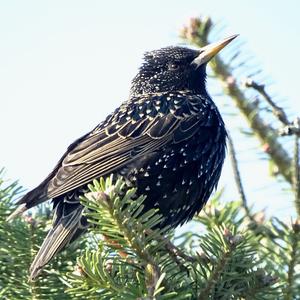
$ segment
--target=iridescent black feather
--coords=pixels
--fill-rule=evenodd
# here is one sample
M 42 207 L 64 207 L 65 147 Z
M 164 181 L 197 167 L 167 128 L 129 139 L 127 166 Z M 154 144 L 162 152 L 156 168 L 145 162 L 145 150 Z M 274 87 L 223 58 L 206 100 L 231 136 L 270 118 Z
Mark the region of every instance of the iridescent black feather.
M 58 252 L 88 228 L 87 220 L 82 215 L 83 208 L 79 202 L 79 196 L 86 191 L 86 187 L 93 179 L 114 174 L 124 176 L 128 183 L 137 187 L 137 193 L 147 195 L 145 202 L 145 210 L 157 207 L 165 218 L 161 226 L 170 225 L 174 227 L 191 219 L 203 206 L 218 183 L 225 155 L 226 133 L 223 121 L 215 105 L 207 93 L 205 87 L 205 64 L 198 66 L 192 62 L 201 52 L 180 47 L 169 47 L 145 54 L 145 61 L 137 75 L 133 80 L 129 99 L 125 102 L 92 131 L 71 144 L 51 174 L 36 188 L 24 196 L 18 203 L 22 205 L 18 212 L 28 209 L 48 199 L 53 199 L 54 207 L 54 216 L 53 227 L 48 234 L 30 269 L 32 279 L 36 277 L 44 265 Z

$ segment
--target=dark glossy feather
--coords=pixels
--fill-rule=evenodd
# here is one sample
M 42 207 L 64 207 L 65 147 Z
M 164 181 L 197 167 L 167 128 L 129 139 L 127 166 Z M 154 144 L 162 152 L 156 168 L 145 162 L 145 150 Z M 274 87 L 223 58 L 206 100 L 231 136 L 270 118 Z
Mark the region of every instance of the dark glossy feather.
M 83 208 L 78 197 L 87 191 L 87 184 L 94 179 L 112 175 L 123 176 L 128 184 L 137 187 L 137 195 L 146 195 L 144 212 L 156 206 L 164 218 L 160 226 L 170 225 L 174 227 L 191 219 L 195 213 L 199 212 L 208 199 L 212 191 L 217 185 L 225 156 L 226 132 L 222 119 L 215 105 L 206 92 L 205 87 L 205 69 L 195 67 L 190 63 L 199 53 L 198 51 L 177 47 L 153 53 L 153 57 L 147 53 L 146 62 L 133 82 L 129 100 L 125 102 L 93 130 L 71 144 L 54 169 L 42 183 L 23 197 L 18 203 L 20 206 L 12 216 L 16 215 L 48 199 L 53 199 L 54 211 L 53 227 L 49 232 L 30 268 L 31 279 L 35 278 L 43 267 L 53 256 L 87 229 L 87 221 L 82 214 Z M 174 63 L 179 65 L 174 74 Z M 168 69 L 170 59 L 173 67 Z M 166 57 L 159 57 L 165 53 Z

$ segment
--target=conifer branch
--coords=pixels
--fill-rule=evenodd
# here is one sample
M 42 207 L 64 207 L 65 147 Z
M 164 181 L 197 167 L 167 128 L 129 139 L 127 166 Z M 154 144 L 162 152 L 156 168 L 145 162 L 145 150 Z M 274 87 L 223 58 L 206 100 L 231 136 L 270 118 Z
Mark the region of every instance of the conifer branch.
M 206 283 L 206 287 L 201 291 L 199 295 L 198 300 L 207 300 L 207 295 L 211 294 L 211 292 L 215 285 L 225 268 L 227 264 L 227 262 L 231 254 L 230 250 L 226 252 L 225 252 L 223 256 L 221 258 L 211 274 L 210 279 L 209 277 Z
M 221 280 L 222 277 L 226 277 L 227 273 L 236 272 L 232 267 L 234 257 L 240 255 L 239 250 L 237 247 L 245 242 L 246 238 L 238 234 L 233 235 L 231 231 L 227 228 L 224 228 L 223 232 L 218 233 L 215 230 L 215 233 L 219 234 L 223 240 L 223 244 L 219 250 L 220 252 L 217 263 L 214 265 L 209 277 L 206 281 L 205 286 L 201 291 L 197 299 L 200 300 L 206 300 L 208 295 L 214 295 L 216 288 Z M 219 292 L 222 293 L 222 287 Z M 230 280 L 228 277 L 227 279 L 229 282 Z M 242 253 L 246 256 L 246 253 Z M 225 294 L 227 292 L 225 288 Z
M 35 251 L 34 249 L 36 245 L 35 234 L 34 229 L 35 231 L 34 225 L 35 227 L 35 222 L 33 218 L 29 215 L 30 216 L 25 216 L 25 221 L 27 224 L 29 236 L 29 253 L 30 261 L 33 261 L 35 253 Z M 38 299 L 38 292 L 37 288 L 38 282 L 34 281 L 30 281 L 29 284 L 30 292 L 32 296 L 32 299 L 34 300 Z
M 299 257 L 298 259 L 296 258 L 300 256 L 299 250 L 300 242 L 300 223 L 298 220 L 292 224 L 291 241 L 291 250 L 290 259 L 288 263 L 287 282 L 287 287 L 286 287 L 284 300 L 293 300 L 295 295 L 294 290 L 294 285 L 296 280 L 295 275 L 296 277 L 296 271 L 295 269 L 297 264 L 300 264 Z M 300 284 L 299 281 L 298 284 Z
M 299 154 L 300 156 L 299 147 L 299 138 L 296 134 L 294 138 L 295 139 L 294 154 L 294 164 L 293 180 L 294 196 L 294 200 L 297 213 L 299 218 L 300 218 L 300 179 Z
M 197 262 L 197 259 L 185 253 L 179 248 L 174 245 L 169 239 L 166 244 L 166 248 L 169 252 L 171 256 L 178 257 L 180 257 L 186 261 L 193 263 Z
M 145 197 L 142 196 L 134 200 L 130 199 L 134 196 L 136 189 L 129 189 L 125 192 L 125 184 L 120 178 L 114 184 L 112 176 L 105 181 L 101 177 L 100 181 L 94 180 L 94 185 L 88 185 L 92 192 L 83 197 L 82 201 L 84 205 L 88 206 L 91 211 L 99 211 L 100 207 L 102 210 L 102 216 L 96 216 L 95 213 L 88 214 L 91 223 L 97 224 L 97 227 L 106 237 L 105 241 L 108 246 L 114 248 L 117 252 L 121 251 L 130 255 L 132 250 L 140 260 L 144 268 L 145 282 L 149 299 L 153 299 L 158 282 L 162 277 L 162 273 L 160 267 L 149 250 L 148 241 L 156 239 L 161 234 L 155 230 L 150 228 L 160 222 L 161 217 L 155 213 L 154 209 L 140 216 L 143 207 L 142 203 Z M 113 228 L 106 232 L 101 226 L 101 221 L 108 230 L 109 222 Z M 133 213 L 138 221 L 131 220 Z M 120 196 L 124 191 L 126 196 L 122 197 Z M 83 267 L 83 272 L 87 271 Z M 165 244 L 165 241 L 161 242 Z

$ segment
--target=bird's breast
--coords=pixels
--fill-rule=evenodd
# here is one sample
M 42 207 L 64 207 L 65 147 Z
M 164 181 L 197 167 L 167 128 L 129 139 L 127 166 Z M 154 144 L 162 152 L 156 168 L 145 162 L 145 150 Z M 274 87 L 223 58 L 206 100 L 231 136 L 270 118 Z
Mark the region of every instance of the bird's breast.
M 225 146 L 226 132 L 223 124 L 216 120 L 213 120 L 215 125 L 203 127 L 199 124 L 197 128 L 193 128 L 193 134 L 189 137 L 177 142 L 174 140 L 160 150 L 148 154 L 137 160 L 128 175 L 128 177 L 134 186 L 137 186 L 139 194 L 143 194 L 147 196 L 145 203 L 145 210 L 155 207 L 158 208 L 165 218 L 165 224 L 176 226 L 188 220 L 203 207 L 213 190 L 216 186 L 220 176 L 221 170 L 225 156 Z

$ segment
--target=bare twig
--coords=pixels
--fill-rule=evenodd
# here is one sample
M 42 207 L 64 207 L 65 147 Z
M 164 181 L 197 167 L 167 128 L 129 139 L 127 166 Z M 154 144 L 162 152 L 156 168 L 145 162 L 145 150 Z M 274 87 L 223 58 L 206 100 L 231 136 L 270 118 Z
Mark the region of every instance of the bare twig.
M 295 198 L 294 198 L 296 210 L 299 217 L 300 217 L 300 181 L 299 162 L 299 140 L 298 136 L 295 135 L 295 139 L 294 156 L 294 167 L 293 182 L 294 192 Z
M 248 218 L 252 223 L 257 225 L 258 223 L 256 219 L 251 213 L 250 209 L 249 209 L 246 196 L 244 190 L 241 177 L 239 170 L 238 163 L 234 146 L 231 136 L 228 133 L 228 136 L 229 154 L 231 161 L 232 167 L 234 175 L 235 182 L 238 190 L 238 192 L 242 201 L 242 204 Z
M 235 181 L 238 191 L 239 194 L 243 204 L 243 206 L 246 212 L 247 216 L 251 216 L 250 211 L 248 206 L 246 197 L 243 186 L 240 173 L 239 171 L 237 157 L 236 159 L 236 154 L 233 142 L 231 137 L 228 133 L 228 137 L 229 153 L 230 157 L 233 171 Z
M 292 135 L 296 135 L 299 139 L 300 135 L 300 120 L 298 116 L 291 124 L 287 125 L 280 129 L 279 133 L 281 136 Z
M 264 84 L 259 84 L 252 79 L 251 78 L 247 78 L 244 83 L 245 86 L 248 87 L 255 89 L 266 101 L 272 108 L 273 113 L 277 118 L 284 126 L 285 127 L 279 131 L 280 135 L 290 135 L 294 134 L 298 136 L 299 138 L 300 134 L 300 129 L 296 121 L 294 122 L 290 122 L 283 108 L 279 107 L 272 99 L 270 95 L 266 92 Z
M 275 104 L 270 95 L 266 92 L 264 84 L 259 84 L 252 79 L 251 78 L 247 78 L 244 83 L 244 84 L 246 87 L 250 87 L 254 89 L 260 93 L 272 108 L 273 112 L 274 115 L 285 125 L 289 125 L 290 123 L 286 114 L 283 109 Z

